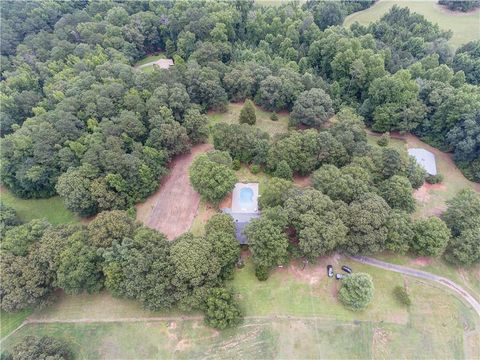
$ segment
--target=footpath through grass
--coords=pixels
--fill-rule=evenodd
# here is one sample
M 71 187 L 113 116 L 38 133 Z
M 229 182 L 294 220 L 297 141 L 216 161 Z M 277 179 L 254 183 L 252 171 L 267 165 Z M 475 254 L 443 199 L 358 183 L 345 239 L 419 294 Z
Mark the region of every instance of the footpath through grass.
M 411 11 L 422 15 L 431 22 L 436 23 L 444 30 L 453 30 L 453 35 L 449 42 L 456 48 L 470 41 L 480 39 L 480 11 L 475 11 L 466 13 L 450 11 L 444 7 L 439 5 L 437 0 L 380 0 L 369 8 L 365 10 L 351 14 L 345 19 L 344 24 L 347 27 L 357 21 L 363 26 L 380 19 L 392 6 L 397 5 L 401 7 L 408 7 Z
M 28 222 L 34 219 L 46 218 L 51 224 L 55 225 L 65 223 L 79 222 L 80 218 L 76 215 L 65 208 L 63 201 L 58 195 L 47 199 L 21 199 L 17 197 L 4 187 L 0 187 L 0 198 L 3 203 L 14 208 L 20 221 L 23 222 Z

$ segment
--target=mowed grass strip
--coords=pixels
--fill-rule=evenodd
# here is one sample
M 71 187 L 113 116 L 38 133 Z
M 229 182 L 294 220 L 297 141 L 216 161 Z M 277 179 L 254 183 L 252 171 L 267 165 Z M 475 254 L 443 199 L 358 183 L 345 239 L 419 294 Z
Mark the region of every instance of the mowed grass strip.
M 14 208 L 20 221 L 23 222 L 28 222 L 34 219 L 40 219 L 45 218 L 53 225 L 68 223 L 80 222 L 80 217 L 65 208 L 63 201 L 59 196 L 43 199 L 22 199 L 17 197 L 4 187 L 0 187 L 0 198 L 3 203 Z
M 450 10 L 437 4 L 437 0 L 380 0 L 369 8 L 365 10 L 351 14 L 344 20 L 344 26 L 348 27 L 357 21 L 364 26 L 378 20 L 395 5 L 402 7 L 408 7 L 411 11 L 422 15 L 429 21 L 438 24 L 442 30 L 453 30 L 453 35 L 449 42 L 453 46 L 457 48 L 470 41 L 480 39 L 480 10 L 465 13 L 448 11 Z
M 2 338 L 14 331 L 17 327 L 21 325 L 26 318 L 32 313 L 32 309 L 26 309 L 18 312 L 10 313 L 0 310 L 0 338 Z

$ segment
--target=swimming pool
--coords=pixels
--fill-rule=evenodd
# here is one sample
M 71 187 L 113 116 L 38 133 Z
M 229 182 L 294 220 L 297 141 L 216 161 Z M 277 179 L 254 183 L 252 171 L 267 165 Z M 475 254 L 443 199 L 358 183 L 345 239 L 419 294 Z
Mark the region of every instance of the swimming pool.
M 254 213 L 258 212 L 258 183 L 237 183 L 233 191 L 232 198 L 232 205 L 231 210 L 235 213 Z
M 254 193 L 252 189 L 248 187 L 245 187 L 239 190 L 239 204 L 242 209 L 250 209 L 254 207 L 255 207 L 253 201 Z

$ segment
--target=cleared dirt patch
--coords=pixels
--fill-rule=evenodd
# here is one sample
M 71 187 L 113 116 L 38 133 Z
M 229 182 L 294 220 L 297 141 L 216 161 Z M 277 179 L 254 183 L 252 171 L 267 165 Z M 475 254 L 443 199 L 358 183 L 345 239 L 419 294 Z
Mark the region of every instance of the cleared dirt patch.
M 189 154 L 182 155 L 175 158 L 170 165 L 170 172 L 162 181 L 159 189 L 142 204 L 137 205 L 137 219 L 149 227 L 157 230 L 163 233 L 171 240 L 190 229 L 198 208 L 200 200 L 200 196 L 191 186 L 189 181 L 188 170 L 194 158 L 199 154 L 212 149 L 212 145 L 208 144 L 201 144 L 192 148 Z
M 431 264 L 433 260 L 432 258 L 424 257 L 418 257 L 416 258 L 411 260 L 410 264 L 413 265 L 424 267 L 429 265 Z

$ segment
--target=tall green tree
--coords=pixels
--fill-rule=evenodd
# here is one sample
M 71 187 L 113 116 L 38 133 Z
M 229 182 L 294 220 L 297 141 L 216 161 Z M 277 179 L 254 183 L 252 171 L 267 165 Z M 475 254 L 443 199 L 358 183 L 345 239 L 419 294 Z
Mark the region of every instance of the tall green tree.
M 414 222 L 414 227 L 415 237 L 412 239 L 411 248 L 416 254 L 423 256 L 432 256 L 436 257 L 442 255 L 446 248 L 451 236 L 450 230 L 442 220 L 436 217 L 431 217 L 426 219 L 420 219 Z
M 223 164 L 213 161 L 205 154 L 200 154 L 193 162 L 189 171 L 190 177 L 190 181 L 194 189 L 206 200 L 213 203 L 218 203 L 231 191 L 232 191 L 237 180 L 233 170 L 229 167 Z
M 374 287 L 372 278 L 369 274 L 363 273 L 354 273 L 349 275 L 342 280 L 342 284 L 338 296 L 340 301 L 349 309 L 355 311 L 364 310 L 373 299 L 374 295 Z
M 247 99 L 244 104 L 240 112 L 239 119 L 239 123 L 241 124 L 245 124 L 254 125 L 256 122 L 256 118 L 255 107 L 253 103 L 250 99 Z

